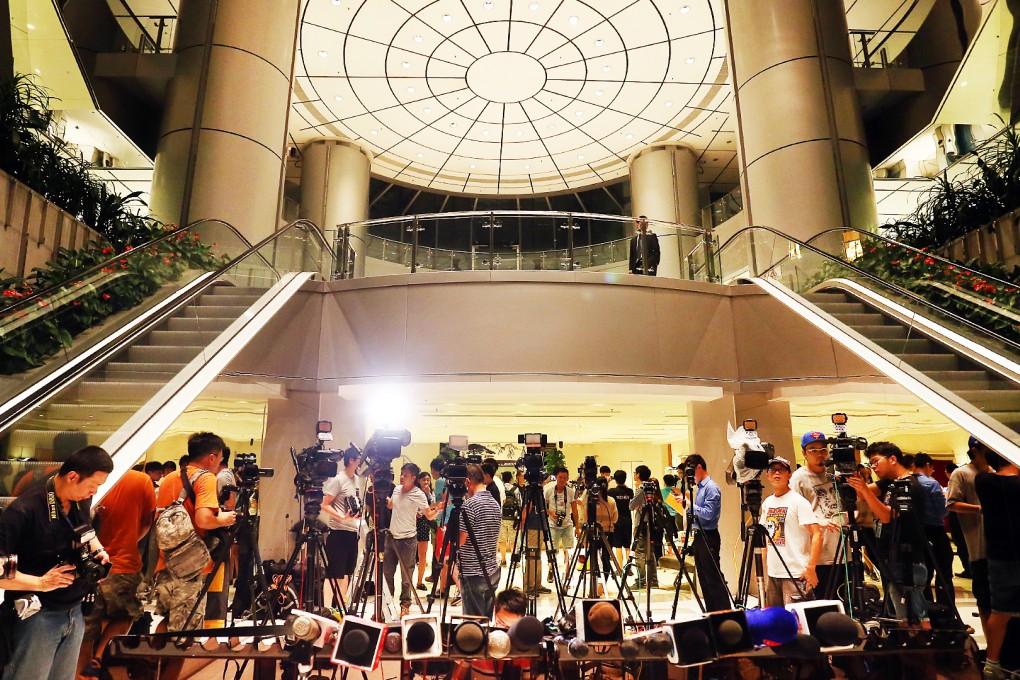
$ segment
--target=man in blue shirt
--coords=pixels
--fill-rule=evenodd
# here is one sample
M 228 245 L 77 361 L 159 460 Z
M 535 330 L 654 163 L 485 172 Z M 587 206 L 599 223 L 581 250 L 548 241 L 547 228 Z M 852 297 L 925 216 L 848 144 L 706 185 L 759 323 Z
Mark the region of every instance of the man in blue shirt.
M 729 592 L 721 571 L 720 562 L 721 539 L 718 527 L 721 510 L 721 491 L 717 483 L 708 475 L 706 462 L 700 454 L 691 454 L 685 460 L 684 467 L 694 468 L 694 478 L 697 486 L 693 507 L 689 509 L 695 532 L 693 541 L 695 564 L 705 606 L 709 612 L 733 608 Z M 685 508 L 688 501 L 684 499 Z
M 948 512 L 945 493 L 939 482 L 932 477 L 934 470 L 934 463 L 930 455 L 922 452 L 913 456 L 913 472 L 926 493 L 925 522 L 924 531 L 932 550 L 935 560 L 933 565 L 930 558 L 926 557 L 928 572 L 928 587 L 925 594 L 928 600 L 932 599 L 931 583 L 936 569 L 940 578 L 936 583 L 934 600 L 945 606 L 955 606 L 955 591 L 953 585 L 953 550 L 944 525 Z

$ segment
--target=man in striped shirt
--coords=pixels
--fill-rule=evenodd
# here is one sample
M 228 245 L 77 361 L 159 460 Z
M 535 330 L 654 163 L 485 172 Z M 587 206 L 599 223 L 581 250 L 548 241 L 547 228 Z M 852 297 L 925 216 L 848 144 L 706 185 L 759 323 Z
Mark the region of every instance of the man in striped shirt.
M 499 531 L 502 512 L 499 502 L 486 490 L 484 473 L 480 465 L 471 464 L 467 466 L 466 483 L 468 496 L 461 506 L 459 550 L 458 554 L 460 585 L 463 598 L 463 613 L 467 615 L 491 617 L 493 610 L 493 595 L 500 579 L 500 570 L 497 554 Z

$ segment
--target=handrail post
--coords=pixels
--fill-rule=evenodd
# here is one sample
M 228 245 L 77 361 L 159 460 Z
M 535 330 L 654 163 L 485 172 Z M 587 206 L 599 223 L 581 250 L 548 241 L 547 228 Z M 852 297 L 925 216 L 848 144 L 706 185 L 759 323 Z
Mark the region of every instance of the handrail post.
M 706 264 L 705 266 L 706 278 L 708 282 L 717 282 L 716 276 L 714 238 L 714 236 L 711 230 L 706 230 L 703 235 Z
M 574 225 L 572 213 L 567 213 L 567 255 L 569 271 L 574 271 L 574 256 L 573 235 Z
M 413 219 L 412 228 L 411 257 L 411 274 L 416 273 L 417 269 L 417 261 L 416 263 L 419 238 L 419 233 L 418 218 L 416 214 Z
M 494 259 L 495 255 L 494 250 L 494 237 L 495 229 L 494 212 L 490 211 L 489 220 L 489 267 L 490 271 L 494 269 Z

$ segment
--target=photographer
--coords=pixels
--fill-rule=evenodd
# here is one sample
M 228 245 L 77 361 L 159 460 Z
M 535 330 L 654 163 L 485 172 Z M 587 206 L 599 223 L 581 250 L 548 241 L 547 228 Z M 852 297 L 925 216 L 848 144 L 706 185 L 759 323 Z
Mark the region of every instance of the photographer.
M 499 503 L 485 488 L 485 476 L 480 465 L 468 464 L 465 481 L 468 495 L 461 508 L 458 560 L 464 615 L 491 617 L 493 612 L 493 594 L 500 581 L 500 568 L 497 556 L 497 549 L 501 511 Z
M 613 533 L 609 540 L 616 553 L 618 561 L 621 565 L 629 561 L 633 530 L 633 518 L 630 509 L 630 504 L 634 497 L 634 490 L 626 485 L 627 473 L 622 470 L 617 470 L 613 476 L 616 486 L 609 489 L 607 493 L 617 505 L 618 519 L 615 523 Z
M 89 591 L 82 574 L 80 535 L 89 527 L 90 500 L 113 469 L 112 458 L 101 447 L 89 446 L 70 454 L 53 478 L 17 497 L 0 516 L 0 555 L 18 555 L 20 572 L 12 579 L 0 582 L 7 591 L 0 609 L 0 634 L 8 637 L 12 650 L 3 677 L 7 680 L 71 680 L 75 677 L 76 665 L 84 631 L 81 602 Z M 34 591 L 42 608 L 31 613 L 28 608 L 19 620 L 14 602 L 31 596 Z M 109 558 L 97 539 L 90 544 L 91 562 L 109 563 Z
M 819 521 L 819 528 L 822 534 L 822 549 L 816 568 L 819 581 L 823 588 L 830 587 L 837 588 L 845 571 L 833 565 L 843 562 L 841 555 L 837 555 L 841 537 L 840 500 L 832 476 L 828 474 L 825 466 L 829 453 L 826 436 L 823 432 L 813 431 L 804 434 L 801 439 L 802 453 L 806 464 L 794 471 L 790 480 L 791 489 L 806 499 L 810 504 Z M 833 591 L 817 593 L 820 598 L 832 598 Z
M 352 447 L 343 453 L 343 468 L 336 476 L 326 480 L 323 486 L 323 501 L 321 506 L 329 531 L 325 546 L 327 561 L 326 578 L 336 580 L 341 593 L 346 593 L 350 578 L 357 566 L 361 518 L 361 508 L 358 498 L 362 480 L 355 473 L 362 459 L 360 451 Z M 333 593 L 332 601 L 334 608 L 339 605 L 337 594 Z
M 559 467 L 554 471 L 555 483 L 547 485 L 544 489 L 544 494 L 547 511 L 549 517 L 550 531 L 553 552 L 557 549 L 562 549 L 564 557 L 564 568 L 569 564 L 569 552 L 575 547 L 575 537 L 579 532 L 575 525 L 574 518 L 576 514 L 575 501 L 577 497 L 576 491 L 567 486 L 569 479 L 569 471 L 564 467 Z M 553 565 L 549 564 L 548 579 L 552 583 L 552 573 Z
M 514 484 L 513 473 L 505 470 L 502 474 L 502 479 L 506 493 L 501 507 L 502 515 L 499 539 L 499 547 L 502 568 L 507 566 L 507 554 L 513 551 L 515 538 L 519 525 L 522 508 L 522 500 L 521 489 L 523 485 L 523 474 L 518 472 L 519 482 Z
M 662 497 L 656 480 L 652 479 L 650 469 L 644 465 L 639 465 L 634 470 L 636 485 L 635 494 L 629 505 L 631 511 L 640 513 L 649 498 L 652 503 L 651 520 L 640 521 L 635 528 L 632 548 L 634 564 L 638 579 L 634 589 L 658 588 L 657 569 L 657 560 L 661 553 L 661 545 L 663 534 L 663 524 Z
M 409 613 L 411 598 L 411 573 L 414 567 L 417 553 L 417 518 L 420 514 L 431 520 L 436 518 L 440 512 L 438 506 L 430 507 L 427 496 L 417 485 L 417 478 L 420 472 L 419 467 L 412 463 L 406 463 L 401 468 L 399 483 L 394 489 L 386 504 L 392 511 L 389 528 L 389 536 L 385 542 L 384 565 L 384 577 L 391 592 L 395 594 L 394 576 L 399 564 L 401 571 L 401 586 L 400 597 L 401 617 Z
M 684 468 L 692 469 L 696 490 L 693 506 L 689 512 L 696 533 L 694 537 L 694 550 L 695 564 L 704 602 L 709 611 L 728 609 L 732 604 L 729 592 L 721 572 L 720 564 L 721 536 L 718 529 L 719 520 L 721 513 L 721 489 L 708 473 L 706 461 L 700 454 L 691 454 L 685 459 Z M 686 508 L 688 500 L 684 497 L 683 502 Z
M 878 549 L 881 558 L 893 573 L 881 575 L 888 586 L 898 617 L 905 620 L 909 612 L 903 602 L 908 602 L 911 618 L 927 626 L 927 609 L 922 590 L 927 582 L 926 551 L 927 541 L 922 528 L 925 523 L 926 494 L 917 479 L 903 463 L 904 455 L 896 445 L 889 442 L 875 442 L 868 446 L 866 452 L 872 469 L 880 479 L 877 483 L 869 484 L 859 477 L 851 476 L 848 481 L 858 494 L 858 498 L 867 504 L 881 524 Z M 896 507 L 901 501 L 903 509 L 910 513 L 901 513 Z

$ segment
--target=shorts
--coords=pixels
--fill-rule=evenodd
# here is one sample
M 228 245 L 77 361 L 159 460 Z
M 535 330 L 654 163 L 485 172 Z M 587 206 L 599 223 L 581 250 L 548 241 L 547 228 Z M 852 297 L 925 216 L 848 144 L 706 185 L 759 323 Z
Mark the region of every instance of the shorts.
M 989 583 L 991 591 L 991 612 L 999 614 L 1020 614 L 1020 563 L 1013 561 L 989 559 L 987 561 Z
M 560 549 L 568 550 L 574 548 L 575 542 L 574 526 L 559 527 L 551 526 L 550 529 L 552 548 L 553 550 Z
M 498 541 L 499 545 L 502 550 L 508 551 L 514 548 L 515 541 L 517 532 L 516 528 L 517 524 L 517 520 L 509 519 L 501 519 Z
M 357 532 L 342 530 L 330 530 L 327 536 L 325 550 L 327 559 L 326 578 L 341 578 L 349 576 L 355 572 L 358 560 L 359 536 Z
M 114 618 L 129 618 L 133 620 L 142 614 L 142 606 L 137 594 L 142 578 L 140 573 L 112 574 L 98 584 L 94 605 L 89 615 L 84 617 L 86 640 L 96 640 L 101 632 L 104 620 Z
M 201 574 L 189 580 L 179 580 L 172 577 L 167 570 L 156 573 L 154 585 L 156 600 L 156 613 L 166 618 L 167 628 L 172 632 L 184 630 L 201 629 L 204 624 L 206 598 L 198 599 L 207 574 Z M 195 607 L 195 614 L 188 620 L 193 607 Z
M 617 523 L 609 537 L 611 547 L 616 548 L 624 548 L 629 550 L 633 541 L 632 532 L 632 526 L 630 523 L 624 524 Z
M 775 577 L 769 576 L 767 582 L 766 589 L 765 606 L 772 607 L 783 607 L 788 604 L 805 599 L 812 599 L 812 591 L 803 578 Z
M 979 610 L 989 611 L 992 607 L 991 592 L 989 581 L 989 575 L 988 562 L 985 558 L 976 560 L 971 560 L 969 564 L 972 577 L 972 591 L 976 601 Z

